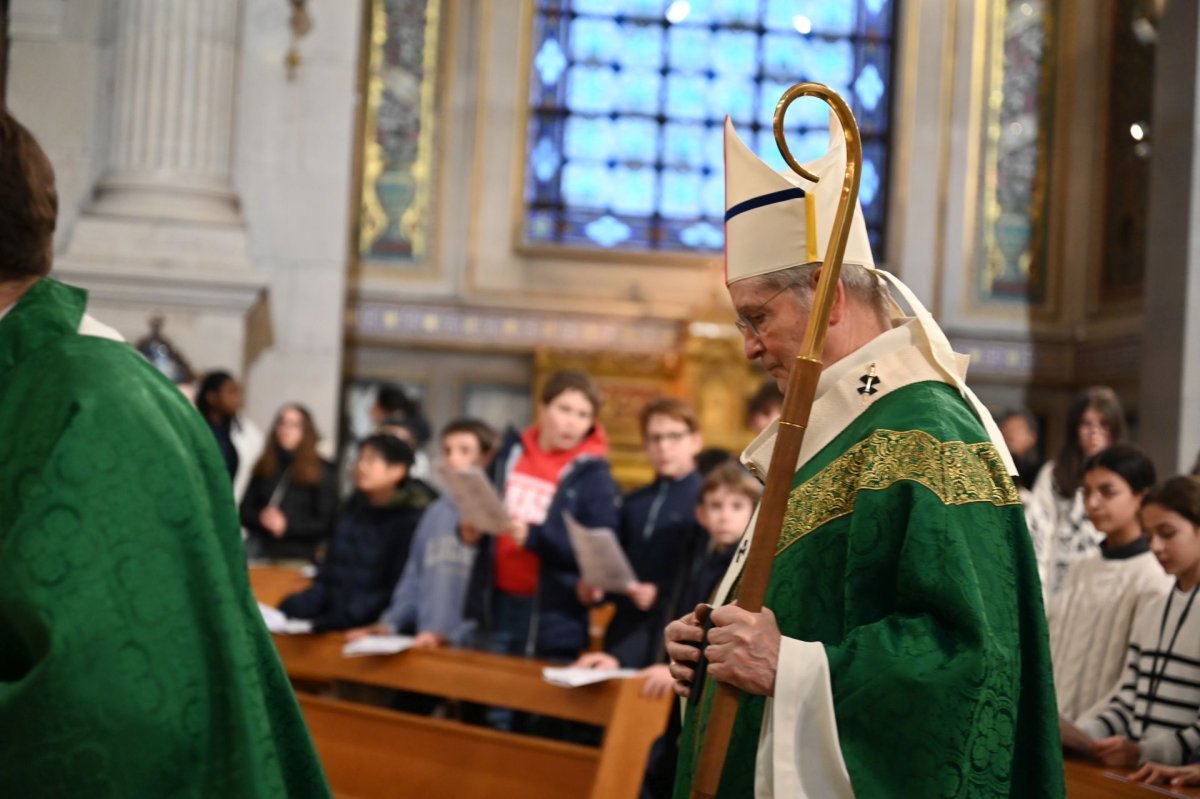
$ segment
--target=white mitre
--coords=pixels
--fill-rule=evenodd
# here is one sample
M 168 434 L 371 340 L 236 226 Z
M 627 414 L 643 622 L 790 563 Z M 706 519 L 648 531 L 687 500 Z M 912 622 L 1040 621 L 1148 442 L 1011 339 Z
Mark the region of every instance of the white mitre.
M 824 260 L 843 185 L 846 158 L 844 138 L 836 116 L 830 115 L 830 149 L 821 157 L 801 166 L 819 179 L 816 185 L 792 172 L 778 173 L 754 154 L 739 138 L 727 116 L 725 127 L 725 173 L 726 195 L 725 237 L 726 284 L 749 278 Z M 895 276 L 875 267 L 862 210 L 857 200 L 842 264 L 858 264 L 871 270 L 911 307 L 925 350 L 932 361 L 972 407 L 1001 456 L 1010 475 L 1016 475 L 1016 467 L 990 412 L 964 382 L 969 357 L 953 351 L 943 331 L 913 292 Z M 903 315 L 897 305 L 893 314 Z
M 791 171 L 777 172 L 759 158 L 741 141 L 727 117 L 725 126 L 726 242 L 726 283 L 824 260 L 842 189 L 845 166 L 845 143 L 836 116 L 830 115 L 830 148 L 823 156 L 802 166 L 820 179 L 815 185 Z M 857 202 L 843 262 L 875 268 L 861 206 Z

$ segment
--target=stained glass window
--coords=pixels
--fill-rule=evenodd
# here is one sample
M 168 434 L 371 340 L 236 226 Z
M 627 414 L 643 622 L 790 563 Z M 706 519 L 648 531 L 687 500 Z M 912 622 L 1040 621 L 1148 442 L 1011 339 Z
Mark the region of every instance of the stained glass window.
M 777 170 L 785 168 L 771 132 L 773 110 L 784 90 L 801 79 L 827 83 L 847 99 L 860 125 L 865 156 L 859 194 L 877 259 L 884 257 L 894 10 L 891 0 L 536 0 L 534 23 L 524 187 L 524 241 L 529 244 L 671 251 L 719 251 L 723 245 L 724 188 L 722 135 L 725 115 L 729 115 L 746 143 Z M 789 146 L 802 162 L 823 154 L 828 143 L 828 109 L 811 99 L 793 104 L 786 119 Z

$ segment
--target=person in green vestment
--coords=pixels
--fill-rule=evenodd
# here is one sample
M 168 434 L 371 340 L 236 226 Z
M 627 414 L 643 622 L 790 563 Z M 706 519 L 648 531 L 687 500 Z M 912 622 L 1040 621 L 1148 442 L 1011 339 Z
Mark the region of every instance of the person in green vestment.
M 964 382 L 965 364 L 912 292 L 874 265 L 860 207 L 856 209 L 822 358 L 824 367 L 798 463 L 762 613 L 737 608 L 737 581 L 754 537 L 748 532 L 718 591 L 706 644 L 708 674 L 697 705 L 686 708 L 675 796 L 688 796 L 716 680 L 743 691 L 720 783 L 720 797 L 1056 797 L 1065 794 L 1056 707 L 1038 573 L 1008 454 L 994 422 Z M 748 358 L 758 360 L 784 388 L 798 352 L 842 184 L 846 153 L 834 118 L 830 151 L 807 166 L 819 183 L 774 172 L 743 144 L 726 122 L 726 277 Z M 696 646 L 705 636 L 693 612 L 671 623 L 665 632 L 678 694 L 690 695 Z M 765 475 L 777 431 L 774 422 L 743 452 L 742 461 L 757 476 Z M 915 313 L 905 318 L 887 286 L 894 288 Z
M 85 314 L 86 293 L 49 278 L 57 204 L 52 167 L 31 135 L 0 107 L 0 451 L 0 797 L 329 797 L 329 790 L 292 691 L 249 590 L 236 513 L 224 466 L 206 425 L 179 391 L 111 330 Z

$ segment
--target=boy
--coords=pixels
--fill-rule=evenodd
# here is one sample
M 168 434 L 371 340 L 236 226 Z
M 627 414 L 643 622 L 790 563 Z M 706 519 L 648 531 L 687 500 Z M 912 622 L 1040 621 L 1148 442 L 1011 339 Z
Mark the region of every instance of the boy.
M 354 640 L 368 634 L 416 633 L 415 647 L 462 646 L 475 625 L 463 617 L 463 601 L 476 549 L 466 544 L 458 536 L 459 516 L 453 498 L 447 494 L 441 497 L 428 508 L 417 527 L 407 565 L 393 595 L 389 606 L 376 624 L 348 631 L 347 640 Z M 441 432 L 443 460 L 448 469 L 456 471 L 485 466 L 498 438 L 494 430 L 481 421 L 465 418 L 450 422 Z
M 618 534 L 622 545 L 640 581 L 627 594 L 613 597 L 617 609 L 606 633 L 605 649 L 627 667 L 645 667 L 661 659 L 663 645 L 662 631 L 670 617 L 669 607 L 678 602 L 682 579 L 686 577 L 686 568 L 679 568 L 704 534 L 694 522 L 701 481 L 695 460 L 703 445 L 694 411 L 679 399 L 664 397 L 650 402 L 640 415 L 644 447 L 657 479 L 627 496 L 621 510 Z
M 543 388 L 535 424 L 520 434 L 510 429 L 492 464 L 492 476 L 513 522 L 498 535 L 480 539 L 480 531 L 463 526 L 464 539 L 481 541 L 468 592 L 467 615 L 484 627 L 483 646 L 490 651 L 572 661 L 587 644 L 588 610 L 577 597 L 578 569 L 565 527 L 564 514 L 569 513 L 585 526 L 615 529 L 617 521 L 617 490 L 604 456 L 608 447 L 604 431 L 595 421 L 601 402 L 595 382 L 583 372 L 567 370 L 550 375 Z
M 413 462 L 413 449 L 395 436 L 376 434 L 360 442 L 355 469 L 356 494 L 352 497 L 338 522 L 327 555 L 311 587 L 285 599 L 279 607 L 289 617 L 312 620 L 314 632 L 345 629 L 363 625 L 379 618 L 406 563 L 415 528 L 424 510 L 436 497 L 427 488 L 407 478 Z
M 683 585 L 677 602 L 664 609 L 669 617 L 677 616 L 710 599 L 723 576 L 752 517 L 754 508 L 761 495 L 761 486 L 737 462 L 728 462 L 713 469 L 704 479 L 699 491 L 699 502 L 695 509 L 695 518 L 707 533 L 707 543 L 697 546 L 683 569 Z M 677 758 L 677 742 L 680 731 L 680 715 L 673 712 L 670 716 L 668 729 L 652 748 L 641 796 L 655 798 L 671 796 Z M 672 691 L 673 679 L 666 663 L 662 662 L 660 652 L 660 661 L 643 669 L 639 674 L 644 680 L 642 694 L 656 699 Z M 586 654 L 576 662 L 575 666 L 606 669 L 629 665 L 606 651 Z

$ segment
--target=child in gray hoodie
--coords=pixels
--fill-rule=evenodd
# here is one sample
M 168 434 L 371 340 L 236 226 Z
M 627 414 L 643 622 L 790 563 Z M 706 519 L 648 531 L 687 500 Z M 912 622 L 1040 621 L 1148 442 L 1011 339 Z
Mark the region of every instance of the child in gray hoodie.
M 419 647 L 462 646 L 473 630 L 474 622 L 463 618 L 465 592 L 477 547 L 465 544 L 458 535 L 459 515 L 457 507 L 449 494 L 444 494 L 425 511 L 415 532 L 408 561 L 387 608 L 377 623 L 347 632 L 347 639 L 352 640 L 370 634 L 416 634 L 414 645 Z M 482 421 L 464 418 L 448 423 L 441 432 L 443 459 L 449 469 L 458 471 L 485 465 L 496 442 L 496 432 Z

